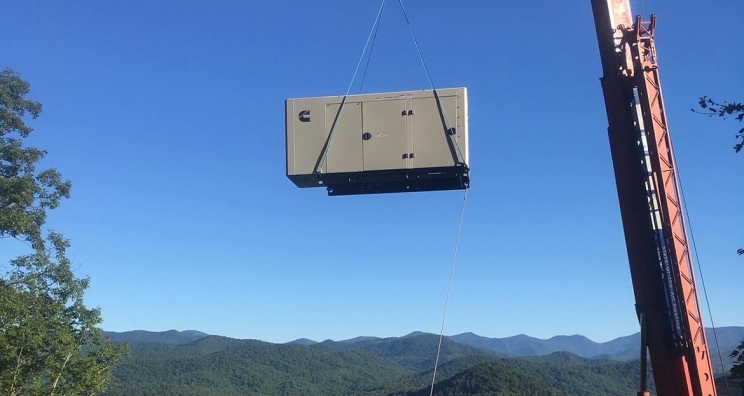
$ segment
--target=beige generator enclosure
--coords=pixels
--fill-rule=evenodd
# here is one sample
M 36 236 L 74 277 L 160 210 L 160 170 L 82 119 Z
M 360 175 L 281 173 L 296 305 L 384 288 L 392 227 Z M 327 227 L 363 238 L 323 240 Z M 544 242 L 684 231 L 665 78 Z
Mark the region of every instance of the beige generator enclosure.
M 287 176 L 299 187 L 327 187 L 328 195 L 338 195 L 464 189 L 469 187 L 468 114 L 466 87 L 431 90 L 291 99 L 286 100 L 286 142 Z

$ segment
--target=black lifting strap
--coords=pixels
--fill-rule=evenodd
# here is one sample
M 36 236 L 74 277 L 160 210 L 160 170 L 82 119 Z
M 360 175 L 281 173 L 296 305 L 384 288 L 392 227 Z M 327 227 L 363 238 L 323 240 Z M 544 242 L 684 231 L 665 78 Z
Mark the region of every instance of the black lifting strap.
M 453 159 L 454 165 L 468 169 L 458 143 L 456 128 L 450 127 L 446 113 L 438 93 L 432 82 L 431 77 L 418 45 L 405 9 L 401 0 L 398 0 L 407 24 L 427 78 L 434 95 L 441 122 L 442 122 L 443 132 Z M 327 158 L 328 150 L 334 134 L 337 123 L 339 119 L 355 78 L 374 32 L 378 28 L 381 15 L 385 5 L 386 0 L 383 0 L 374 23 L 368 37 L 350 84 L 345 95 L 344 95 L 320 154 L 313 169 L 313 174 L 317 175 L 321 179 L 321 170 Z
M 467 169 L 468 167 L 464 160 L 457 141 L 457 133 L 456 128 L 449 126 L 448 119 L 444 108 L 442 105 L 440 98 L 436 89 L 433 89 L 433 92 L 442 124 L 443 130 L 451 155 L 452 155 L 455 166 L 461 166 Z
M 330 130 L 320 154 L 313 170 L 313 174 L 317 174 L 320 179 L 323 165 L 326 160 L 329 147 L 331 143 L 336 126 L 342 112 L 345 103 L 353 84 L 358 71 L 373 35 L 377 28 L 378 28 L 380 19 L 385 6 L 386 0 L 383 0 L 379 9 L 375 20 L 371 29 L 359 60 L 349 85 L 336 114 Z
M 324 161 L 326 157 L 329 146 L 338 120 L 340 116 L 347 97 L 347 94 L 343 98 L 336 114 L 327 138 L 326 139 L 323 147 L 314 167 L 313 174 L 320 175 L 320 170 Z
M 455 128 L 450 128 L 446 113 L 442 105 L 440 98 L 434 85 L 417 41 L 414 34 L 411 24 L 403 4 L 403 0 L 398 0 L 401 9 L 405 19 L 414 44 L 420 59 L 421 63 L 434 95 L 435 99 L 442 123 L 445 136 L 452 155 L 455 166 L 463 166 L 467 171 L 468 167 L 464 162 L 464 158 L 457 141 L 456 132 Z

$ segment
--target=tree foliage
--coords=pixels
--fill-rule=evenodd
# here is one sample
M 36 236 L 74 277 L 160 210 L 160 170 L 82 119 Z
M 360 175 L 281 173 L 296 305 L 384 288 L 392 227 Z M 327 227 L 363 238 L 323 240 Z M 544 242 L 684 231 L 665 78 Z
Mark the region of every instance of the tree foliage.
M 70 244 L 61 234 L 51 231 L 44 235 L 41 227 L 45 224 L 47 211 L 58 207 L 62 198 L 69 198 L 71 183 L 62 179 L 60 173 L 54 169 L 37 170 L 37 166 L 47 152 L 34 147 L 26 147 L 23 140 L 34 130 L 24 123 L 24 116 L 39 117 L 42 104 L 23 97 L 31 90 L 29 84 L 9 68 L 0 73 L 0 239 L 13 238 L 30 246 L 30 253 L 13 259 L 0 275 L 0 395 L 92 395 L 106 388 L 115 365 L 126 351 L 126 347 L 110 342 L 97 326 L 101 323 L 100 310 L 88 309 L 83 302 L 83 295 L 89 284 L 88 278 L 76 278 L 65 252 Z
M 42 108 L 40 103 L 23 97 L 30 91 L 30 85 L 10 69 L 5 69 L 0 75 L 0 238 L 9 237 L 26 240 L 36 249 L 41 249 L 43 244 L 41 229 L 46 219 L 46 211 L 58 207 L 62 198 L 69 198 L 71 182 L 62 180 L 60 173 L 54 169 L 37 171 L 37 164 L 46 156 L 46 151 L 33 147 L 24 147 L 22 139 L 27 137 L 34 130 L 23 122 L 23 118 L 27 113 L 34 119 L 38 117 Z
M 721 103 L 707 97 L 708 96 L 704 96 L 699 99 L 698 105 L 703 109 L 702 113 L 712 117 L 716 116 L 724 118 L 729 116 L 733 117 L 740 122 L 744 120 L 744 104 L 736 102 L 727 102 L 725 101 Z M 734 148 L 737 153 L 741 151 L 744 146 L 744 126 L 736 134 L 734 139 L 741 140 L 735 144 Z M 744 251 L 740 250 L 740 254 L 744 254 Z
M 209 336 L 179 345 L 154 342 L 131 342 L 131 355 L 115 369 L 116 384 L 103 394 L 107 396 L 209 396 L 213 395 L 298 396 L 408 396 L 429 395 L 433 365 L 422 369 L 419 363 L 426 344 L 432 344 L 435 354 L 438 339 L 429 335 L 403 336 L 415 342 L 400 343 L 400 339 L 383 339 L 350 343 L 319 343 L 307 346 L 296 344 L 274 344 L 253 340 L 240 340 L 216 336 Z M 587 359 L 568 353 L 558 353 L 547 356 L 524 358 L 506 358 L 495 356 L 482 349 L 466 348 L 458 350 L 472 354 L 454 358 L 458 354 L 446 353 L 440 361 L 434 395 L 532 395 L 617 396 L 635 394 L 639 379 L 639 362 Z
M 733 377 L 744 378 L 744 340 L 729 356 L 735 360 L 734 366 L 731 368 L 730 372 Z
M 497 395 L 520 396 L 540 395 L 551 396 L 568 396 L 568 394 L 553 387 L 533 375 L 523 372 L 518 368 L 506 361 L 493 362 L 480 364 L 458 374 L 449 379 L 441 381 L 435 385 L 433 395 L 438 396 L 482 396 Z M 431 387 L 426 387 L 417 391 L 404 394 L 404 396 L 427 396 L 431 394 Z

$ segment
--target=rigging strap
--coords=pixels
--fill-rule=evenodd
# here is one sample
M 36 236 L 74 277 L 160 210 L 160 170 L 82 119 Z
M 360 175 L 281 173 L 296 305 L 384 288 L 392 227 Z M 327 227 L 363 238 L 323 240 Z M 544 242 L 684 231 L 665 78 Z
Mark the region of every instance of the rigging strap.
M 387 0 L 383 0 L 381 4 L 374 22 L 369 34 L 362 52 L 348 87 L 336 114 L 327 138 L 325 142 L 320 155 L 315 165 L 313 172 L 315 174 L 319 174 L 327 159 L 327 153 L 331 143 L 337 122 L 342 112 L 346 100 L 352 87 L 360 66 L 364 58 L 367 48 L 374 33 L 376 38 L 376 29 L 378 25 Z M 365 76 L 366 74 L 366 68 L 365 70 Z
M 450 123 L 437 91 L 434 85 L 430 74 L 414 33 L 402 0 L 398 0 L 418 55 L 430 86 L 433 92 L 442 123 L 444 134 L 450 148 L 455 166 L 467 167 L 457 137 L 456 130 L 450 127 Z M 380 20 L 387 0 L 383 0 L 381 4 L 352 77 L 351 81 L 336 113 L 329 132 L 313 170 L 313 174 L 320 175 L 327 160 L 328 151 L 331 144 L 338 121 L 343 111 L 344 105 L 353 85 L 355 79 L 371 41 L 373 46 L 376 38 Z M 363 81 L 366 76 L 367 70 L 371 56 L 371 50 L 365 67 Z
M 442 106 L 440 98 L 434 85 L 429 71 L 417 41 L 403 3 L 403 0 L 398 0 L 414 44 L 431 89 L 433 92 L 443 125 L 444 133 L 449 145 L 457 150 L 451 150 L 454 158 L 455 165 L 464 166 L 464 158 L 458 142 L 456 133 L 452 133 L 453 131 L 448 120 L 446 112 Z

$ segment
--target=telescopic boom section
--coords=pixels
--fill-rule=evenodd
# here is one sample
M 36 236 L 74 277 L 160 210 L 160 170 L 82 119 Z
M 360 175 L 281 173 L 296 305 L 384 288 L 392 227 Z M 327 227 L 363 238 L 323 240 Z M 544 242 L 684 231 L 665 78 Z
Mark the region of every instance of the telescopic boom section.
M 602 85 L 609 125 L 608 132 L 629 262 L 641 329 L 651 361 L 658 396 L 716 396 L 715 386 L 694 278 L 671 143 L 662 96 L 654 40 L 655 16 L 649 21 L 633 18 L 628 0 L 591 0 L 603 70 Z M 648 394 L 641 388 L 639 395 Z

